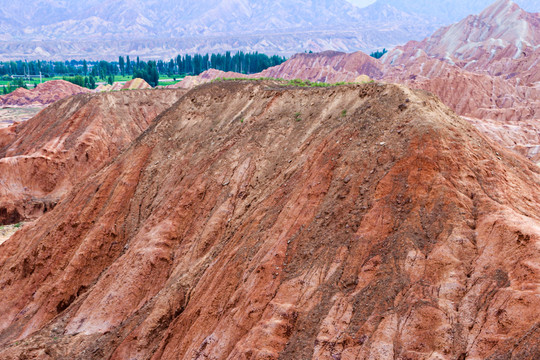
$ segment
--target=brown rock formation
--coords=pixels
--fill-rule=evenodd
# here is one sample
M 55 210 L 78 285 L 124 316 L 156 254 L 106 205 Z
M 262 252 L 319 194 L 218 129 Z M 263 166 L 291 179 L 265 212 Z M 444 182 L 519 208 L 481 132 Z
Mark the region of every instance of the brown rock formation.
M 75 187 L 55 209 L 23 229 L 0 247 L 0 358 L 5 359 L 380 359 L 530 359 L 540 357 L 540 169 L 491 141 L 429 94 L 396 85 L 368 84 L 333 88 L 281 89 L 270 83 L 220 83 L 204 85 L 188 93 L 110 164 Z
M 527 13 L 510 0 L 499 0 L 478 15 L 472 15 L 458 23 L 441 29 L 421 42 L 412 41 L 402 47 L 396 47 L 381 59 L 386 65 L 385 78 L 415 86 L 434 92 L 447 104 L 460 114 L 465 116 L 503 121 L 514 121 L 532 119 L 537 119 L 540 112 L 540 88 L 534 83 L 540 80 L 540 57 L 538 52 L 540 43 L 540 14 Z
M 33 219 L 54 206 L 63 195 L 88 174 L 98 169 L 117 155 L 145 130 L 155 117 L 176 102 L 183 92 L 171 90 L 163 90 L 154 92 L 138 91 L 93 95 L 89 94 L 81 95 L 60 101 L 50 106 L 28 121 L 0 130 L 0 224 L 13 223 L 26 219 Z
M 91 90 L 79 86 L 63 80 L 54 80 L 39 84 L 38 84 L 36 88 L 29 90 L 23 88 L 19 88 L 7 95 L 0 96 L 0 106 L 36 106 L 47 105 L 76 94 L 91 92 Z

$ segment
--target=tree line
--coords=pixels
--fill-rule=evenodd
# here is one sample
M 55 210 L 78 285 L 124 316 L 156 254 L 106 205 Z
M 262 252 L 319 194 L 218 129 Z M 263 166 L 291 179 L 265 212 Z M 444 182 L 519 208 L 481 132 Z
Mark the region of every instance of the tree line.
M 385 54 L 388 52 L 384 47 L 382 51 L 375 51 L 370 54 L 370 56 L 374 58 L 379 59 Z
M 0 79 L 9 81 L 16 77 L 36 78 L 40 75 L 45 78 L 61 76 L 66 80 L 88 88 L 95 88 L 97 81 L 105 81 L 112 84 L 116 76 L 130 76 L 134 78 L 142 78 L 152 86 L 157 86 L 160 77 L 167 76 L 173 78 L 189 75 L 197 75 L 209 69 L 216 69 L 226 71 L 232 71 L 247 74 L 257 73 L 269 67 L 281 64 L 286 61 L 285 57 L 275 55 L 271 56 L 256 52 L 245 53 L 240 51 L 234 54 L 230 52 L 213 54 L 193 54 L 179 55 L 167 61 L 159 60 L 142 61 L 139 57 L 132 59 L 128 56 L 119 56 L 118 61 L 93 61 L 81 60 L 59 61 L 19 61 L 0 62 Z

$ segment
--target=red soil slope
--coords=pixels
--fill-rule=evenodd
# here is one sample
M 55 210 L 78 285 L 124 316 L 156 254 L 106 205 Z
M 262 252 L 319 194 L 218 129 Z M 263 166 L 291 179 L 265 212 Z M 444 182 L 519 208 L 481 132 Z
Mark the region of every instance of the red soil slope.
M 17 89 L 13 92 L 11 94 L 0 96 L 0 106 L 34 106 L 47 105 L 70 96 L 81 93 L 87 93 L 92 91 L 90 90 L 63 80 L 54 80 L 39 84 L 34 89 L 28 90 L 21 88 Z
M 58 206 L 0 246 L 0 359 L 89 359 L 531 359 L 540 357 L 540 168 L 487 139 L 431 95 L 396 85 L 368 84 L 333 88 L 283 89 L 272 83 L 220 83 L 205 85 L 190 92 L 157 120 L 130 148 L 97 173 L 78 185 Z
M 145 130 L 155 117 L 176 102 L 184 92 L 175 90 L 152 91 L 135 91 L 95 95 L 85 94 L 60 101 L 45 109 L 33 118 L 25 122 L 0 131 L 0 224 L 13 223 L 23 220 L 36 218 L 56 204 L 63 195 L 71 189 L 73 185 L 117 155 Z

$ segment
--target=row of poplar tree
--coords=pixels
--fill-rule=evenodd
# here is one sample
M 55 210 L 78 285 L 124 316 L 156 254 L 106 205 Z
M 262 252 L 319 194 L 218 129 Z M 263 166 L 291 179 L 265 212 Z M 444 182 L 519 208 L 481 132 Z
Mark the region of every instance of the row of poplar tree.
M 114 82 L 114 77 L 119 75 L 144 78 L 151 86 L 157 86 L 160 77 L 167 76 L 173 78 L 185 75 L 197 75 L 211 68 L 226 71 L 231 71 L 248 74 L 257 73 L 269 67 L 281 64 L 286 61 L 285 57 L 275 55 L 270 56 L 256 52 L 246 53 L 240 51 L 233 54 L 229 52 L 216 54 L 209 54 L 179 55 L 168 61 L 143 61 L 137 57 L 134 61 L 128 56 L 120 56 L 117 61 L 90 61 L 82 60 L 60 61 L 18 61 L 0 62 L 0 75 L 4 80 L 11 79 L 13 75 L 35 77 L 40 75 L 45 78 L 60 76 L 79 85 L 91 88 L 96 87 L 96 81 L 102 80 L 110 83 Z

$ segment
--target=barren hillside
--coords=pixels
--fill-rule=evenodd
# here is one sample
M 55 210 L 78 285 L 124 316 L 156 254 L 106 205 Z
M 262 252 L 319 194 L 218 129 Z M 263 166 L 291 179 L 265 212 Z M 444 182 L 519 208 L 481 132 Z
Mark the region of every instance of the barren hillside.
M 272 82 L 221 82 L 194 88 L 150 126 L 127 150 L 104 168 L 75 187 L 56 208 L 0 246 L 0 358 L 5 359 L 439 359 L 531 359 L 540 357 L 539 245 L 540 241 L 540 168 L 489 140 L 431 95 L 396 85 L 371 84 L 325 88 L 282 88 Z

